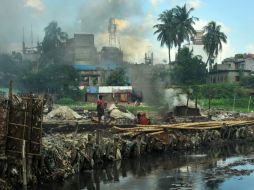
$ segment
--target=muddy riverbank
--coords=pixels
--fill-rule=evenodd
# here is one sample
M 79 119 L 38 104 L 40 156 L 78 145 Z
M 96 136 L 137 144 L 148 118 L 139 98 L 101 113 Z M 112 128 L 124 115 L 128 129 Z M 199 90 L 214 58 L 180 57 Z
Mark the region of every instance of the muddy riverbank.
M 40 158 L 32 157 L 28 159 L 26 174 L 29 186 L 34 184 L 52 182 L 67 181 L 78 173 L 90 170 L 94 172 L 99 168 L 105 168 L 109 165 L 117 167 L 127 161 L 139 159 L 143 162 L 153 162 L 153 160 L 145 160 L 157 153 L 163 157 L 169 153 L 171 154 L 169 158 L 172 158 L 180 153 L 182 155 L 194 155 L 195 159 L 199 158 L 205 160 L 207 156 L 203 157 L 200 151 L 205 148 L 210 151 L 204 154 L 211 154 L 219 146 L 229 145 L 234 142 L 240 143 L 245 142 L 252 143 L 254 139 L 253 126 L 248 126 L 249 122 L 239 122 L 233 126 L 229 120 L 227 125 L 224 121 L 219 128 L 217 123 L 198 123 L 195 130 L 191 124 L 183 124 L 172 128 L 172 126 L 154 126 L 146 127 L 124 128 L 115 127 L 105 130 L 97 130 L 67 133 L 65 131 L 47 134 L 42 137 L 42 150 Z M 22 174 L 21 163 L 15 161 L 8 158 L 8 164 L 10 173 L 7 173 L 7 179 L 14 189 L 18 187 L 22 184 Z M 235 173 L 238 171 L 233 170 L 228 173 Z M 221 169 L 216 172 L 220 173 Z M 177 162 L 178 158 L 173 162 Z M 177 166 L 177 163 L 172 164 Z

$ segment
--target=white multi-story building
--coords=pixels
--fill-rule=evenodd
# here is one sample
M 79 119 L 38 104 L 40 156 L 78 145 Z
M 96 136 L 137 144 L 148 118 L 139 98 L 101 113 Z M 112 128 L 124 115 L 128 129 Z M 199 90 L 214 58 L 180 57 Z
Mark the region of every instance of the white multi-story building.
M 203 30 L 199 30 L 195 32 L 197 33 L 196 34 L 192 40 L 189 44 L 185 45 L 187 47 L 191 50 L 193 50 L 193 55 L 198 55 L 202 57 L 202 61 L 206 63 L 208 58 L 208 56 L 206 52 L 204 50 L 204 45 L 202 40 L 204 33 L 204 31 Z M 214 63 L 218 62 L 217 61 L 215 58 Z

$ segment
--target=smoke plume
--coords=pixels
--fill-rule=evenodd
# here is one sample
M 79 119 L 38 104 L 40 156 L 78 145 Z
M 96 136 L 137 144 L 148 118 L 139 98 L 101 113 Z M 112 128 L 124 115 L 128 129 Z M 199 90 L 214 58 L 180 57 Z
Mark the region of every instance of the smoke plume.
M 117 37 L 119 41 L 119 45 L 123 51 L 125 60 L 132 62 L 141 62 L 143 58 L 145 53 L 150 49 L 152 45 L 150 41 L 148 40 L 150 35 L 153 35 L 153 27 L 155 20 L 152 16 L 146 13 L 142 10 L 142 1 L 116 0 L 94 0 L 85 3 L 80 12 L 80 18 L 82 22 L 82 28 L 83 32 L 90 33 L 95 33 L 95 38 L 97 47 L 100 48 L 103 46 L 108 45 L 108 35 L 107 31 L 109 18 L 115 18 L 117 26 Z
M 0 7 L 0 21 L 1 25 L 0 32 L 0 52 L 8 52 L 11 50 L 18 50 L 20 51 L 22 47 L 22 33 L 23 27 L 27 28 L 25 32 L 27 32 L 29 28 L 29 35 L 30 33 L 30 29 L 31 25 L 36 18 L 37 14 L 39 14 L 43 11 L 45 7 L 44 6 L 40 0 L 1 0 Z M 34 28 L 36 28 L 35 25 Z

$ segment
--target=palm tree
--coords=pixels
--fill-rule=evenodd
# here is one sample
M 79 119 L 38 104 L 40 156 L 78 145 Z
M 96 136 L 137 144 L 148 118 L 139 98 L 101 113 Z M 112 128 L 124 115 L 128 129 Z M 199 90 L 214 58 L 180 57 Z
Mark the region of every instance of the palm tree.
M 196 20 L 198 20 L 198 18 L 196 17 L 190 16 L 191 12 L 195 9 L 193 8 L 187 9 L 186 4 L 182 7 L 178 6 L 172 10 L 174 15 L 175 20 L 174 21 L 174 27 L 176 30 L 176 40 L 178 48 L 178 53 L 181 48 L 181 45 L 185 40 L 190 41 L 190 40 L 196 33 L 196 32 L 193 26 L 194 25 Z
M 171 62 L 171 58 L 170 53 L 171 48 L 176 44 L 175 38 L 174 21 L 174 16 L 172 10 L 167 10 L 160 14 L 160 15 L 158 19 L 161 23 L 154 26 L 155 29 L 156 27 L 156 32 L 155 30 L 154 34 L 158 34 L 157 39 L 157 40 L 161 42 L 161 46 L 162 46 L 166 45 L 168 49 L 169 63 Z
M 209 62 L 209 71 L 211 70 L 212 66 L 212 62 L 211 60 L 217 57 L 220 50 L 221 52 L 222 50 L 222 42 L 227 43 L 227 36 L 222 32 L 221 31 L 221 25 L 217 25 L 216 22 L 212 21 L 210 22 L 209 22 L 207 26 L 204 27 L 204 31 L 205 33 L 203 37 L 204 49 L 208 56 L 208 58 L 206 64 L 206 66 Z

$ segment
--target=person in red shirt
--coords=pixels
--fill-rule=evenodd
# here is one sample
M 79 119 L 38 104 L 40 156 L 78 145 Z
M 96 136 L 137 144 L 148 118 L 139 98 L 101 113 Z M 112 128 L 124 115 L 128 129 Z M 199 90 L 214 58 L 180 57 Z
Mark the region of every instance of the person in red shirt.
M 139 113 L 137 114 L 138 120 L 138 124 L 143 125 L 149 125 L 150 124 L 150 120 L 146 117 L 146 113 Z
M 97 114 L 99 123 L 101 123 L 101 119 L 103 115 L 104 116 L 105 103 L 103 99 L 102 100 L 102 95 L 99 95 L 99 99 L 97 101 Z

